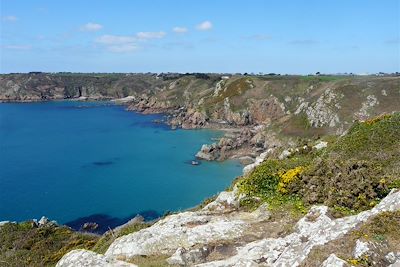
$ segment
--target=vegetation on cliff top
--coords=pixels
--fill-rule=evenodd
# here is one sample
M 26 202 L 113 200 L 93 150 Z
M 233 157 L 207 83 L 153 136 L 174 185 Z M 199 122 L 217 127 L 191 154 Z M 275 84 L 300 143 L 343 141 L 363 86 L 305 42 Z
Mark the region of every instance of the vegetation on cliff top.
M 50 225 L 42 227 L 38 227 L 32 222 L 25 222 L 23 223 L 8 223 L 0 227 L 0 266 L 13 266 L 17 267 L 24 266 L 54 266 L 61 257 L 72 249 L 92 249 L 99 237 L 92 234 L 78 233 L 67 227 Z
M 354 213 L 371 208 L 389 193 L 390 189 L 400 185 L 400 138 L 400 112 L 392 115 L 385 115 L 363 122 L 356 122 L 351 128 L 346 135 L 337 138 L 328 148 L 318 151 L 311 149 L 307 146 L 283 160 L 269 159 L 256 168 L 252 173 L 238 182 L 240 191 L 249 197 L 242 200 L 245 205 L 254 204 L 254 196 L 272 204 L 278 200 L 282 203 L 291 203 L 302 210 L 303 205 L 322 203 L 333 208 L 337 216 Z
M 95 251 L 99 253 L 104 253 L 112 242 L 119 237 L 139 230 L 149 226 L 149 224 L 142 222 L 137 222 L 125 225 L 113 231 L 109 231 L 101 236 L 94 234 L 82 232 L 77 232 L 65 226 L 61 226 L 50 224 L 42 226 L 38 226 L 32 221 L 18 223 L 6 223 L 0 227 L 0 266 L 8 266 L 13 267 L 30 266 L 40 267 L 45 266 L 53 266 L 68 252 L 75 249 L 86 249 Z

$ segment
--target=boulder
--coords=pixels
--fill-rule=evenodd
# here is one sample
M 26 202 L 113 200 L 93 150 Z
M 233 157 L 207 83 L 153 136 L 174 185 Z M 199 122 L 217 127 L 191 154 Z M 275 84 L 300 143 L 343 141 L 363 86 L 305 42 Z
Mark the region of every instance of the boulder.
M 169 258 L 167 260 L 168 263 L 172 265 L 191 266 L 191 265 L 200 263 L 204 262 L 209 253 L 209 251 L 207 247 L 202 247 L 200 248 L 192 249 L 178 248 L 174 254 Z
M 203 145 L 202 146 L 200 150 L 196 155 L 197 158 L 201 159 L 208 160 L 208 161 L 217 159 L 219 157 L 219 153 L 217 150 L 217 145 L 214 143 L 210 145 L 205 144 Z
M 349 265 L 345 260 L 338 258 L 335 254 L 331 254 L 322 264 L 321 267 L 342 267 L 349 266 Z
M 93 266 L 100 267 L 137 267 L 137 265 L 121 261 L 106 257 L 106 256 L 89 251 L 82 249 L 74 250 L 64 255 L 56 265 L 56 267 L 95 267 Z
M 43 216 L 42 216 L 40 220 L 38 222 L 39 227 L 42 226 L 44 226 L 50 223 L 49 219 L 47 217 Z
M 263 162 L 273 151 L 273 149 L 271 148 L 266 151 L 262 153 L 257 157 L 256 158 L 254 163 L 248 165 L 243 168 L 243 175 L 247 175 L 248 174 L 255 168 Z
M 364 242 L 358 239 L 356 242 L 356 246 L 355 246 L 353 254 L 354 258 L 359 258 L 369 251 L 369 247 L 367 242 Z

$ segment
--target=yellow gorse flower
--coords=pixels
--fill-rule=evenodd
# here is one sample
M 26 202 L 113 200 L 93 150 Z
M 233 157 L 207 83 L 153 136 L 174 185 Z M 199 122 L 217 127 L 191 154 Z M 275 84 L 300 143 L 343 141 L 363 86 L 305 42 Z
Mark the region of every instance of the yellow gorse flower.
M 278 191 L 281 193 L 287 193 L 287 185 L 289 184 L 299 177 L 300 174 L 304 171 L 304 167 L 300 166 L 299 166 L 295 168 L 294 168 L 284 172 L 284 171 L 279 172 L 278 174 L 280 178 L 280 180 L 278 184 Z

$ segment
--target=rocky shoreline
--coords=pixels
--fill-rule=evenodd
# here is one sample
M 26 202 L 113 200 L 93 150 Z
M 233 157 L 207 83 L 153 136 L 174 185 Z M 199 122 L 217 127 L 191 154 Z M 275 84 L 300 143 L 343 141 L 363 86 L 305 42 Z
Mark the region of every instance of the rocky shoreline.
M 266 144 L 260 144 L 260 136 L 264 128 L 260 125 L 254 126 L 236 126 L 230 125 L 225 122 L 211 121 L 202 114 L 193 109 L 189 109 L 185 107 L 174 107 L 158 106 L 154 100 L 142 99 L 138 100 L 133 96 L 129 96 L 124 98 L 82 97 L 77 98 L 36 100 L 36 99 L 15 100 L 3 101 L 3 103 L 21 103 L 57 101 L 111 101 L 113 104 L 126 106 L 126 110 L 136 112 L 143 114 L 165 114 L 165 119 L 160 123 L 165 123 L 173 129 L 206 129 L 224 131 L 224 136 L 217 142 L 209 144 L 204 144 L 195 156 L 197 159 L 211 161 L 222 161 L 228 159 L 235 159 L 244 165 L 252 164 L 260 152 L 263 151 Z M 272 140 L 275 142 L 273 146 L 281 145 L 277 140 Z
M 212 121 L 207 116 L 193 108 L 187 108 L 186 106 L 176 107 L 170 107 L 163 105 L 159 105 L 157 101 L 153 98 L 141 98 L 137 100 L 132 97 L 130 102 L 125 102 L 122 104 L 127 105 L 127 110 L 138 112 L 145 114 L 166 114 L 166 122 L 173 129 L 181 128 L 184 129 L 206 129 L 219 130 L 224 132 L 224 136 L 216 142 L 209 144 L 204 144 L 196 154 L 197 159 L 211 161 L 222 161 L 228 159 L 237 159 L 244 165 L 253 163 L 258 155 L 267 148 L 280 146 L 281 142 L 272 136 L 266 142 L 263 125 L 240 125 L 230 124 L 225 121 Z

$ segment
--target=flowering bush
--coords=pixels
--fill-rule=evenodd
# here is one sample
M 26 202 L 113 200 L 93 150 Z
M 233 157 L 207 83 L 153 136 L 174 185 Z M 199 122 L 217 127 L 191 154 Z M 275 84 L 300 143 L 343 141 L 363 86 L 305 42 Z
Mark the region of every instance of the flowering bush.
M 303 171 L 304 171 L 304 167 L 300 166 L 294 168 L 284 172 L 279 172 L 280 182 L 279 180 L 278 187 L 278 191 L 283 194 L 288 192 L 287 187 L 288 185 L 298 178 Z

